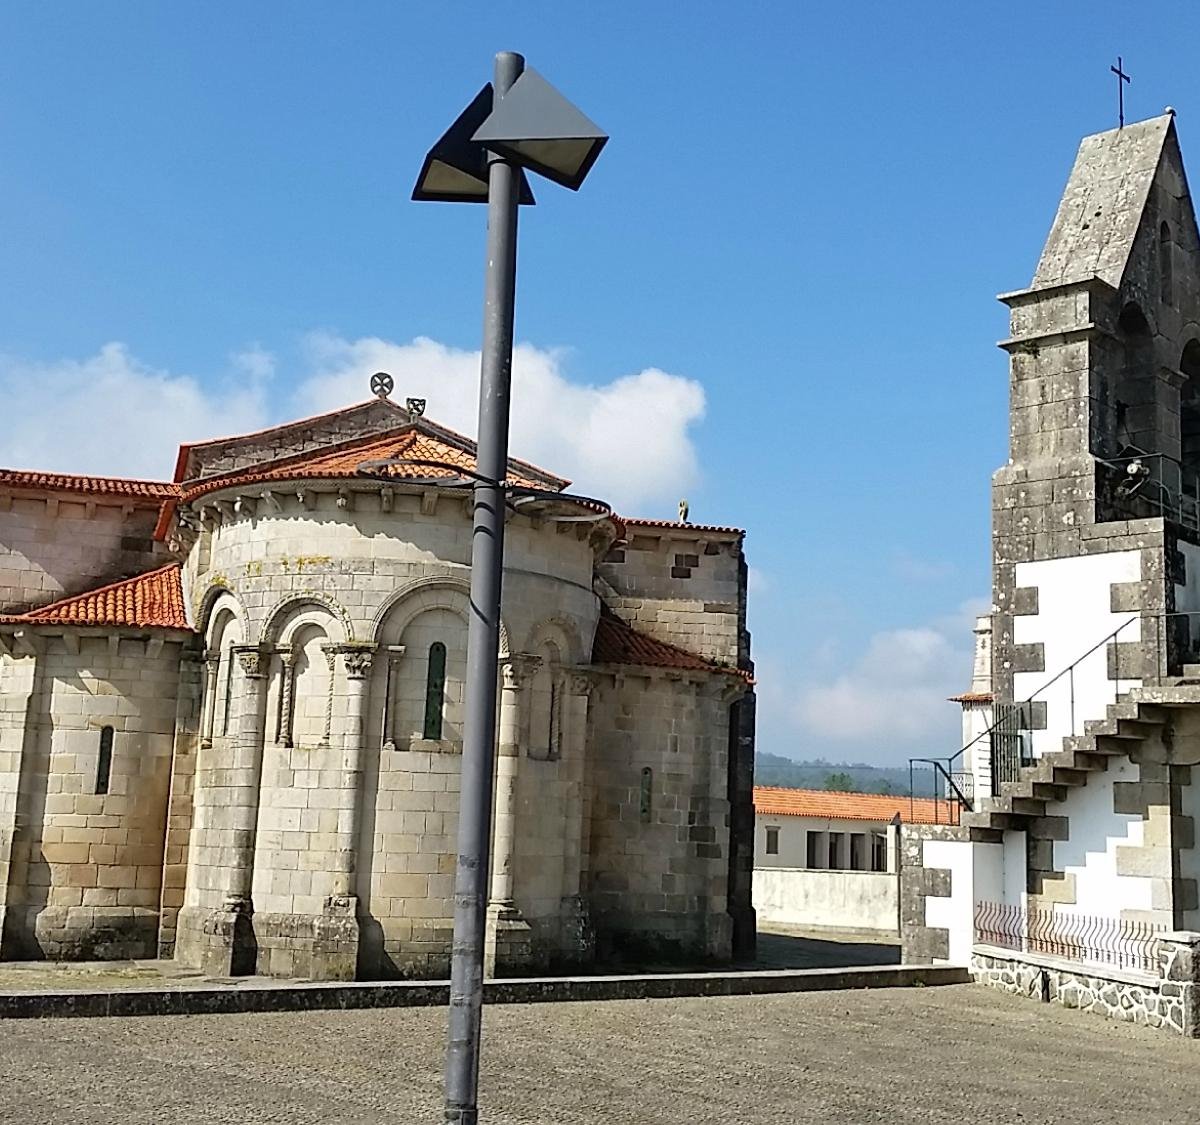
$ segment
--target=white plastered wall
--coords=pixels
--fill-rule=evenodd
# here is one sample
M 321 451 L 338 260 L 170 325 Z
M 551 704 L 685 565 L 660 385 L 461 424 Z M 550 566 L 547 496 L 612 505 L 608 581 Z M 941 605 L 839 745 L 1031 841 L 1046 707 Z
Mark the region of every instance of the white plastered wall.
M 947 929 L 949 935 L 948 960 L 951 964 L 965 965 L 969 963 L 974 937 L 974 909 L 977 902 L 999 900 L 1005 893 L 1006 850 L 1002 844 L 990 844 L 953 840 L 925 840 L 923 846 L 923 866 L 927 869 L 947 870 L 950 874 L 950 895 L 946 897 L 926 897 L 925 902 L 925 923 L 927 927 Z
M 1044 671 L 1014 674 L 1014 699 L 1021 701 L 1034 697 L 1046 704 L 1047 729 L 1031 732 L 1034 756 L 1061 749 L 1063 737 L 1082 732 L 1085 720 L 1105 718 L 1106 706 L 1114 701 L 1118 685 L 1108 678 L 1108 645 L 1099 643 L 1125 625 L 1116 640 L 1123 645 L 1140 640 L 1140 623 L 1136 613 L 1111 611 L 1111 586 L 1140 580 L 1140 552 L 1133 550 L 1021 563 L 1016 566 L 1016 586 L 1038 588 L 1038 613 L 1014 618 L 1014 642 L 1018 645 L 1042 644 L 1044 655 Z M 1046 690 L 1040 690 L 1054 677 L 1078 660 L 1072 675 L 1063 675 Z M 1141 680 L 1121 678 L 1120 692 L 1139 685 Z M 1100 645 L 1089 656 L 1083 657 L 1094 645 Z
M 1117 847 L 1140 847 L 1143 843 L 1143 822 L 1140 816 L 1113 812 L 1115 782 L 1137 782 L 1139 775 L 1138 767 L 1126 759 L 1112 758 L 1106 772 L 1090 775 L 1087 785 L 1069 790 L 1067 798 L 1056 807 L 1056 813 L 1069 818 L 1070 839 L 1054 842 L 1054 864 L 1056 870 L 1075 877 L 1075 903 L 1063 909 L 1086 914 L 1119 918 L 1123 910 L 1149 911 L 1152 907 L 1151 882 L 1149 877 L 1117 875 Z

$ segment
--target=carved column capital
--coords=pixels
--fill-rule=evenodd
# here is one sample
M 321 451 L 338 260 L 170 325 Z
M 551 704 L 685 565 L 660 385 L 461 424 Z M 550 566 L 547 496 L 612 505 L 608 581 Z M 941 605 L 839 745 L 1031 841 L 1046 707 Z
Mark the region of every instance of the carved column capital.
M 349 679 L 365 679 L 371 671 L 374 655 L 371 651 L 356 650 L 343 652 L 343 659 Z
M 357 642 L 346 643 L 323 646 L 332 671 L 337 654 L 342 655 L 348 678 L 354 680 L 366 679 L 371 670 L 374 656 L 379 646 L 373 643 Z
M 256 679 L 264 677 L 266 673 L 266 659 L 261 649 L 255 645 L 235 645 L 231 647 L 231 651 L 238 661 L 244 676 L 250 679 Z
M 581 697 L 590 698 L 597 685 L 589 672 L 578 670 L 566 670 L 565 678 L 568 694 Z
M 525 687 L 541 665 L 542 661 L 540 657 L 526 654 L 513 654 L 501 660 L 502 685 L 505 690 L 518 691 Z

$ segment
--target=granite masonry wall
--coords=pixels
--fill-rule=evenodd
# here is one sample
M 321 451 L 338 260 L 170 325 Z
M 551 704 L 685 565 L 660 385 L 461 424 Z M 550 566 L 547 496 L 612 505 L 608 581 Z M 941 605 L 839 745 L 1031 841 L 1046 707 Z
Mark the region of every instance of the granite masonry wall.
M 1193 932 L 1164 932 L 1158 940 L 1153 971 L 1141 971 L 1097 964 L 1084 964 L 1042 954 L 1022 953 L 990 946 L 975 946 L 969 968 L 976 982 L 1019 995 L 1191 1037 L 1200 1036 L 1200 934 Z

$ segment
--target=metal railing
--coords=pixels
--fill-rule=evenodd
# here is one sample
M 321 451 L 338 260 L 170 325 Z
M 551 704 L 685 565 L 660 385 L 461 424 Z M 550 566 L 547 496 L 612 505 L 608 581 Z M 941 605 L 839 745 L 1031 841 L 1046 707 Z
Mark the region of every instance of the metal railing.
M 1085 721 L 1105 718 L 1103 714 L 1077 715 L 1076 672 L 1080 665 L 1099 651 L 1112 645 L 1111 676 L 1106 666 L 1106 678 L 1112 685 L 1110 703 L 1119 701 L 1123 686 L 1131 686 L 1129 681 L 1161 680 L 1186 663 L 1200 662 L 1200 609 L 1141 615 L 1131 610 L 1129 618 L 1018 703 L 996 704 L 994 722 L 948 758 L 910 758 L 910 798 L 926 795 L 917 792 L 916 775 L 922 767 L 934 777 L 928 795 L 945 802 L 947 823 L 957 824 L 962 810 L 972 811 L 976 794 L 963 781 L 973 775 L 961 765 L 967 752 L 980 745 L 987 748 L 991 772 L 992 795 L 1000 795 L 1002 784 L 1019 779 L 1021 769 L 1034 763 L 1030 735 L 1035 729 L 1034 706 L 1053 688 L 1065 679 L 1069 729 L 1062 736 L 1082 734 Z M 1135 625 L 1142 625 L 1154 621 L 1151 665 L 1147 676 L 1146 644 L 1134 667 L 1127 662 L 1123 671 L 1120 636 Z M 1147 640 L 1143 632 L 1133 644 Z
M 1200 476 L 1190 469 L 1185 469 L 1181 461 L 1165 453 L 1137 453 L 1121 457 L 1097 459 L 1098 483 L 1105 498 L 1115 509 L 1122 509 L 1130 519 L 1160 516 L 1195 530 L 1200 530 Z
M 1049 909 L 981 900 L 975 907 L 974 925 L 976 942 L 1016 951 L 1048 954 L 1070 960 L 1156 972 L 1157 940 L 1166 927 L 1162 925 L 1093 915 L 1057 908 Z

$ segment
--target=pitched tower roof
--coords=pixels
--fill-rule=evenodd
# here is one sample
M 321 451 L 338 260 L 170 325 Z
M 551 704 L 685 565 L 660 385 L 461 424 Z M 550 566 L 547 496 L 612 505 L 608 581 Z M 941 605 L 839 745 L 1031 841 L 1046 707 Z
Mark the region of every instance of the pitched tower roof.
M 1098 277 L 1116 289 L 1121 283 L 1140 222 L 1157 172 L 1165 156 L 1175 162 L 1182 178 L 1182 167 L 1172 112 L 1154 118 L 1083 138 L 1048 239 L 1035 272 L 1031 289 L 1040 289 Z

